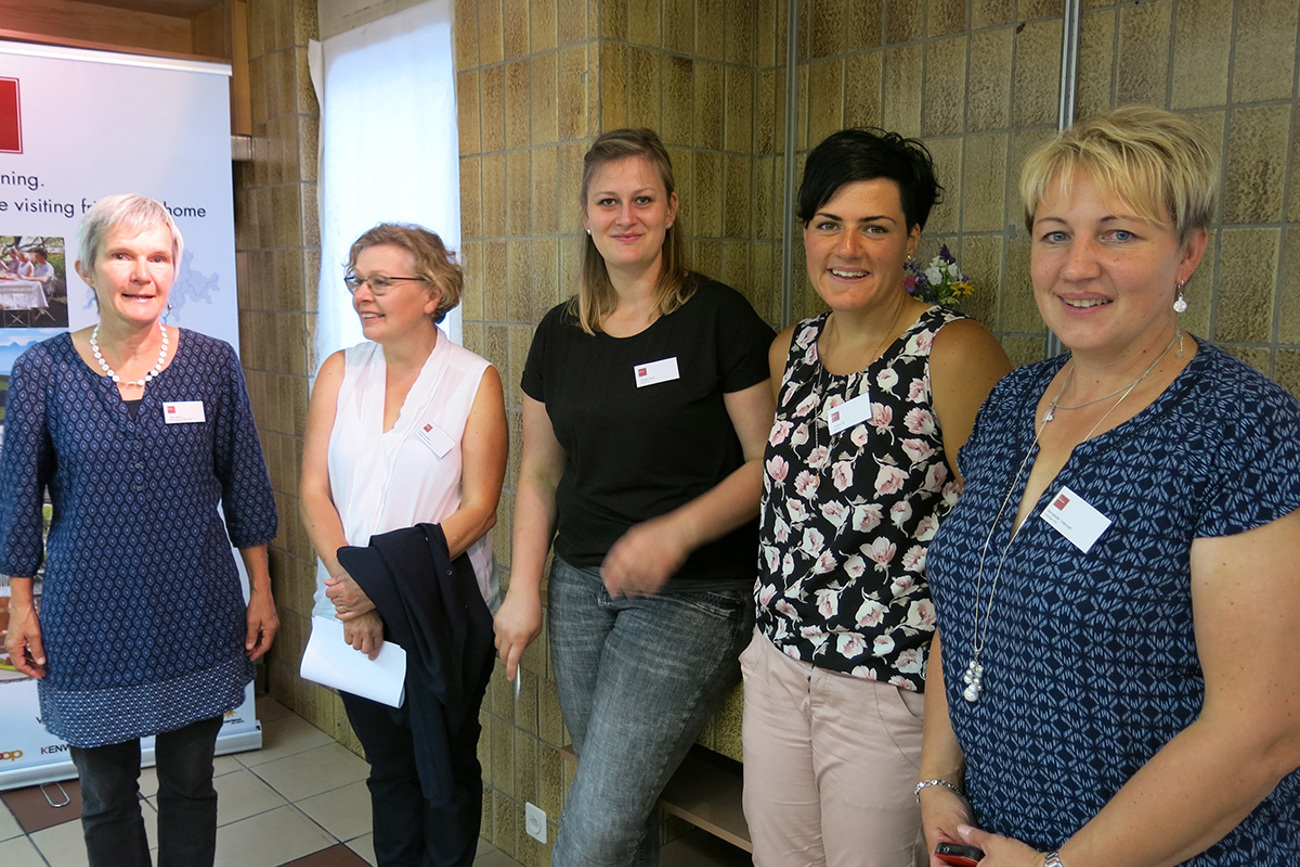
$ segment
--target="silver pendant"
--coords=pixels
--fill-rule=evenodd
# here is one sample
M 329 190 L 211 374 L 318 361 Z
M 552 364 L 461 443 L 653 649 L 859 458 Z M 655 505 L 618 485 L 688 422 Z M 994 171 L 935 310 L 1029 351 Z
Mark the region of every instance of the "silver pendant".
M 968 702 L 973 702 L 978 699 L 982 691 L 982 679 L 985 667 L 973 658 L 968 664 L 963 674 L 963 681 L 965 685 L 962 695 Z

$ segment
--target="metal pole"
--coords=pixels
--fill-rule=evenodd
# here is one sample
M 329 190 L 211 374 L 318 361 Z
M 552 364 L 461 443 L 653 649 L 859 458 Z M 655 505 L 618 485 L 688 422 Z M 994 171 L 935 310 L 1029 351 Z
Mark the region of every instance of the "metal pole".
M 788 0 L 788 10 L 786 58 L 785 158 L 784 162 L 782 223 L 781 317 L 780 328 L 788 325 L 793 319 L 792 301 L 794 266 L 795 176 L 798 111 L 798 51 L 800 4 L 799 0 Z
M 1063 22 L 1063 36 L 1060 81 L 1060 99 L 1058 113 L 1058 130 L 1062 131 L 1073 125 L 1075 118 L 1075 111 L 1081 7 L 1081 0 L 1066 0 Z M 1056 335 L 1049 330 L 1047 335 L 1045 349 L 1048 358 L 1061 354 L 1064 350 L 1064 346 Z

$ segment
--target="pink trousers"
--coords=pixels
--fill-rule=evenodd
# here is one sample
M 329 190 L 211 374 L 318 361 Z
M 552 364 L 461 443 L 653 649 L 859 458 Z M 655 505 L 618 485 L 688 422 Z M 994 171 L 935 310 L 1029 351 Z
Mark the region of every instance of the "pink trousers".
M 758 631 L 740 658 L 745 690 L 743 725 L 744 769 L 744 809 L 754 847 L 754 864 L 759 867 L 909 867 L 926 864 L 920 834 L 920 814 L 912 791 L 918 778 L 922 738 L 923 695 L 884 684 L 820 669 L 785 655 Z

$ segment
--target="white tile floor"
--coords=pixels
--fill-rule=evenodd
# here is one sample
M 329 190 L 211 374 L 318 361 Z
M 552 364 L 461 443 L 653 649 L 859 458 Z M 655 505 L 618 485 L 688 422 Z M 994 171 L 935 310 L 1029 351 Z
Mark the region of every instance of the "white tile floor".
M 258 701 L 258 714 L 263 726 L 263 747 L 260 751 L 217 757 L 215 784 L 219 794 L 217 867 L 276 867 L 319 852 L 320 864 L 362 863 L 343 851 L 326 860 L 326 851 L 342 844 L 370 865 L 375 865 L 370 828 L 370 808 L 365 782 L 367 764 L 269 697 Z M 73 814 L 60 823 L 28 835 L 8 807 L 0 803 L 0 864 L 4 867 L 86 867 L 87 862 L 79 823 Z M 156 840 L 156 813 L 153 801 L 158 786 L 153 769 L 144 770 L 140 781 L 147 830 L 150 840 Z M 516 862 L 482 841 L 475 867 L 518 867 Z M 301 867 L 308 867 L 319 858 L 309 858 Z

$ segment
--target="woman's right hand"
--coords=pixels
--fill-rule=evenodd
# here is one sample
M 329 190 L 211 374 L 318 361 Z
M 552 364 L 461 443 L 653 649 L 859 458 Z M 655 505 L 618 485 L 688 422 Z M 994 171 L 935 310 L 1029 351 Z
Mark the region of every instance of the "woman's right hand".
M 494 620 L 495 645 L 499 655 L 506 667 L 507 680 L 514 680 L 523 652 L 541 633 L 542 615 L 540 595 L 536 588 L 527 588 L 521 583 L 511 586 L 504 601 L 496 613 Z
M 959 832 L 959 827 L 974 825 L 973 813 L 966 798 L 943 786 L 931 786 L 922 790 L 919 797 L 922 813 L 922 824 L 929 867 L 946 867 L 933 853 L 939 842 L 950 842 L 962 844 L 966 842 Z
M 350 575 L 344 570 L 324 580 L 327 598 L 335 607 L 337 619 L 346 623 L 375 610 L 375 605 Z
M 345 642 L 358 651 L 365 653 L 372 660 L 376 658 L 384 644 L 383 633 L 383 623 L 378 613 L 372 610 L 343 622 Z
M 39 618 L 34 606 L 30 605 L 16 604 L 11 600 L 10 619 L 5 640 L 5 649 L 16 670 L 35 679 L 42 679 L 46 673 L 46 659 L 43 647 Z

